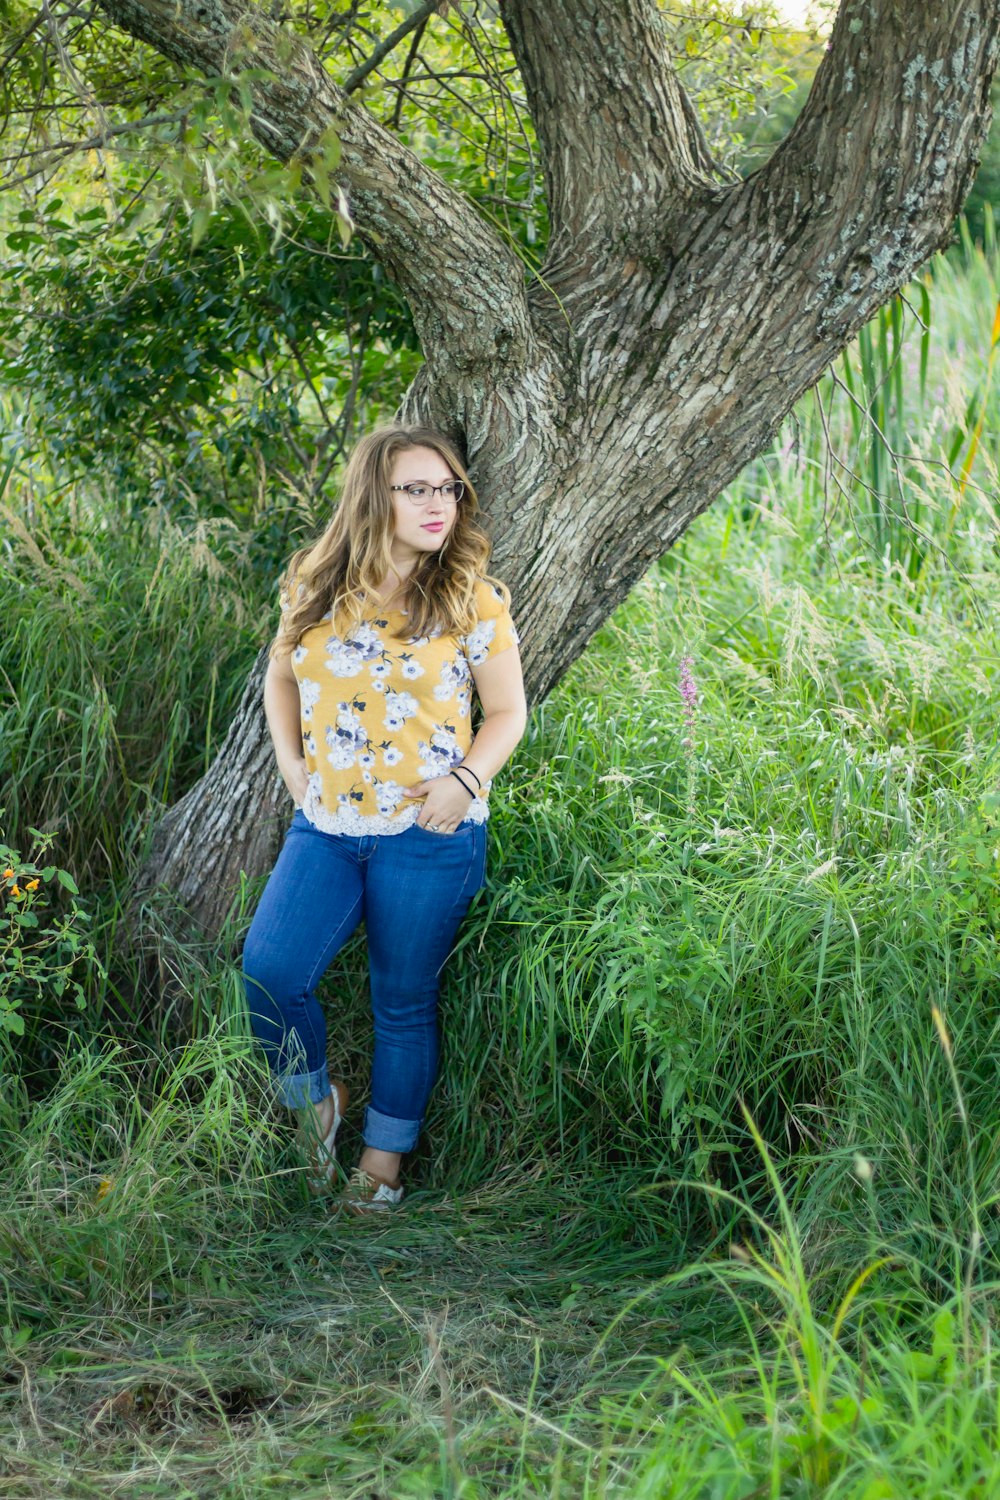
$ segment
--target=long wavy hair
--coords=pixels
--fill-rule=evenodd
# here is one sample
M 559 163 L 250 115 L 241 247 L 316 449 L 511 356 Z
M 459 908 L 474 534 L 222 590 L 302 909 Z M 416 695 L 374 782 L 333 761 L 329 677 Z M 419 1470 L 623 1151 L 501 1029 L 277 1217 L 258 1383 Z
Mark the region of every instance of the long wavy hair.
M 376 591 L 392 565 L 390 549 L 394 534 L 394 510 L 390 488 L 393 463 L 400 452 L 419 446 L 435 450 L 465 487 L 451 530 L 441 548 L 423 556 L 406 579 L 401 606 L 406 612 L 405 637 L 424 636 L 437 627 L 444 633 L 466 634 L 476 626 L 475 593 L 479 579 L 494 585 L 510 608 L 509 589 L 485 571 L 491 551 L 490 538 L 476 522 L 479 501 L 460 455 L 449 438 L 429 427 L 393 424 L 376 427 L 357 442 L 343 472 L 339 501 L 329 524 L 319 538 L 294 552 L 279 582 L 290 602 L 269 652 L 271 658 L 288 653 L 301 642 L 302 635 L 329 611 L 339 627 L 355 625 L 380 606 Z

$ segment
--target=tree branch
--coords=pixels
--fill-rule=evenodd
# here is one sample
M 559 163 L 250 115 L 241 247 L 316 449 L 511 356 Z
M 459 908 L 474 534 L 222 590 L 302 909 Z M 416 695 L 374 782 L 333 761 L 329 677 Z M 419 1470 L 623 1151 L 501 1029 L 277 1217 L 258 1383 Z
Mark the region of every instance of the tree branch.
M 425 22 L 430 15 L 437 10 L 441 0 L 423 0 L 422 4 L 410 15 L 387 37 L 383 40 L 366 61 L 355 68 L 342 85 L 345 93 L 352 93 L 370 75 L 403 38 L 418 26 L 422 29 Z
M 788 136 L 748 184 L 749 230 L 778 221 L 776 275 L 806 277 L 814 287 L 820 335 L 840 342 L 890 298 L 920 264 L 949 241 L 954 220 L 971 186 L 990 121 L 990 85 L 1000 57 L 1000 0 L 967 0 L 944 4 L 936 0 L 843 0 L 806 104 Z M 785 254 L 794 245 L 794 267 Z
M 41 173 L 57 165 L 68 156 L 89 150 L 99 150 L 115 137 L 175 123 L 183 119 L 186 112 L 182 110 L 167 114 L 152 115 L 138 120 L 109 125 L 88 137 L 76 140 L 60 140 L 33 147 L 25 143 L 15 156 L 0 157 L 0 186 L 7 190 L 36 177 Z M 7 178 L 2 175 L 2 169 L 9 162 L 19 163 L 29 161 L 31 166 L 19 176 Z
M 443 376 L 483 369 L 506 369 L 517 380 L 533 359 L 533 342 L 521 261 L 459 194 L 328 77 L 315 53 L 299 38 L 238 0 L 97 0 L 110 20 L 172 61 L 215 77 L 236 76 L 239 66 L 251 69 L 252 131 L 260 143 L 281 160 L 307 156 L 331 126 L 336 130 L 342 151 L 336 177 L 346 191 L 357 231 L 407 297 L 427 361 Z
M 545 272 L 548 280 L 560 265 L 563 286 L 589 271 L 586 262 L 606 255 L 611 244 L 630 252 L 664 247 L 664 231 L 682 223 L 691 204 L 713 187 L 711 173 L 718 171 L 692 108 L 667 54 L 662 21 L 652 0 L 500 0 L 500 12 L 519 66 L 542 155 L 552 232 Z

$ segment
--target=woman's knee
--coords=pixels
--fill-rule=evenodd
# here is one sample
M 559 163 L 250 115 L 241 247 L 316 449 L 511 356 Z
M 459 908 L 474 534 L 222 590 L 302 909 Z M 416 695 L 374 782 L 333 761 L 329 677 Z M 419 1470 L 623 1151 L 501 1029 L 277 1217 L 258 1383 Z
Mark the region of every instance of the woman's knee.
M 294 980 L 287 966 L 281 962 L 280 956 L 265 946 L 260 947 L 245 945 L 242 957 L 242 978 L 252 1025 L 255 1031 L 273 1026 L 278 1019 L 288 1017 L 294 1008 L 295 993 Z
M 434 1027 L 436 1023 L 440 988 L 437 977 L 420 980 L 400 976 L 394 983 L 383 986 L 376 981 L 372 982 L 372 1011 L 376 1032 L 387 1030 L 396 1031 Z

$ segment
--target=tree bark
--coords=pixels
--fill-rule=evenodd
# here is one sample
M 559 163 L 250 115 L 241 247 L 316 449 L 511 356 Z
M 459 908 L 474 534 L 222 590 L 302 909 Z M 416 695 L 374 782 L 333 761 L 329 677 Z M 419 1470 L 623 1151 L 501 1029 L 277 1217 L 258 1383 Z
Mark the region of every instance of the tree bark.
M 360 235 L 399 283 L 412 309 L 426 359 L 397 415 L 438 425 L 458 440 L 491 518 L 494 569 L 511 587 L 530 704 L 544 699 L 638 579 L 770 439 L 794 403 L 869 319 L 949 237 L 990 123 L 989 89 L 999 56 L 1000 0 L 844 0 L 803 113 L 765 166 L 744 181 L 722 181 L 668 57 L 654 0 L 501 0 L 501 13 L 519 66 L 541 149 L 552 231 L 542 274 L 527 284 L 518 258 L 465 201 L 338 87 L 303 43 L 235 0 L 97 0 L 110 19 L 176 61 L 218 74 L 237 51 L 273 76 L 254 85 L 254 133 L 282 159 L 305 150 L 333 122 L 342 141 L 341 177 Z M 262 655 L 215 765 L 164 818 L 137 889 L 164 882 L 210 933 L 216 932 L 241 879 L 267 870 L 292 807 L 275 774 L 261 706 Z

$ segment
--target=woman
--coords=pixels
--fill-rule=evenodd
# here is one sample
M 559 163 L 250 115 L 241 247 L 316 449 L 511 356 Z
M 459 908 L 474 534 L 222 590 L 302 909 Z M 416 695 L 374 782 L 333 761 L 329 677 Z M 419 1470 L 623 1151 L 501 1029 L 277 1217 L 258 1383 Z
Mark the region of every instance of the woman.
M 485 883 L 487 799 L 492 779 L 525 733 L 526 701 L 508 588 L 485 572 L 491 544 L 476 522 L 477 496 L 455 446 L 432 428 L 387 425 L 368 433 L 352 451 L 334 518 L 317 542 L 294 553 L 281 583 L 282 623 L 271 647 L 264 691 L 265 710 L 279 769 L 297 808 L 244 942 L 243 975 L 254 1034 L 260 1040 L 284 1104 L 297 1111 L 312 1187 L 323 1191 L 335 1178 L 335 1137 L 347 1103 L 347 1088 L 327 1073 L 325 1020 L 314 987 L 361 920 L 365 918 L 375 1039 L 370 1102 L 364 1119 L 364 1150 L 340 1199 L 354 1213 L 395 1206 L 402 1199 L 401 1157 L 415 1147 L 437 1070 L 439 976 L 469 903 Z M 474 738 L 470 721 L 473 686 L 485 716 Z

